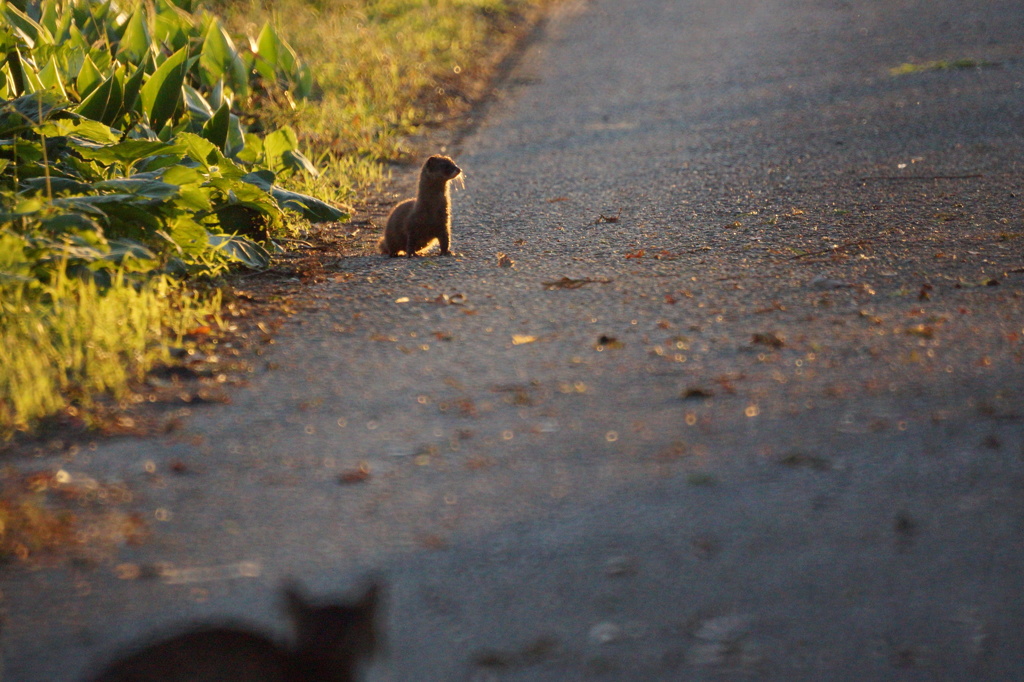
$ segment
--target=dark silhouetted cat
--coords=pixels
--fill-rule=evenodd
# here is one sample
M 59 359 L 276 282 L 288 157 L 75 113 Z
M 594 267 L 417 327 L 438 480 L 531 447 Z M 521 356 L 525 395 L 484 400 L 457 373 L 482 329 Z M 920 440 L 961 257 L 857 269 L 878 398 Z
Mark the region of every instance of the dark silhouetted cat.
M 284 589 L 285 603 L 294 627 L 294 641 L 291 645 L 273 640 L 263 634 L 243 627 L 227 626 L 199 626 L 167 639 L 156 642 L 120 658 L 91 680 L 99 682 L 353 682 L 361 664 L 375 655 L 380 648 L 377 624 L 381 588 L 374 582 L 356 602 L 321 605 L 310 604 L 294 585 Z

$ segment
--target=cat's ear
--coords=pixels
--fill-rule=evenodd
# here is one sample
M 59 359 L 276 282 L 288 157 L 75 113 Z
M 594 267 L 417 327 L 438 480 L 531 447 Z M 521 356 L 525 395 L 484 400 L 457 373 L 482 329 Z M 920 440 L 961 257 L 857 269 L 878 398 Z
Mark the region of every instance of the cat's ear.
M 372 612 L 376 610 L 382 600 L 383 594 L 383 589 L 382 582 L 377 575 L 371 578 L 366 589 L 355 605 L 361 609 Z
M 306 597 L 303 589 L 299 583 L 294 578 L 288 578 L 282 586 L 283 604 L 286 612 L 297 622 L 303 620 L 304 616 L 310 612 L 312 608 Z

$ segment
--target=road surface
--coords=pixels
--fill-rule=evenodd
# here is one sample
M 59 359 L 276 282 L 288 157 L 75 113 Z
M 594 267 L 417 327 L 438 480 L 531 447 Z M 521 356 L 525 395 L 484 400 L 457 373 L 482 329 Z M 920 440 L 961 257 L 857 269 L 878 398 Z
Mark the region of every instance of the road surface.
M 24 470 L 50 467 L 126 486 L 154 534 L 97 562 L 30 571 L 3 567 L 5 680 L 70 680 L 141 636 L 189 620 L 228 615 L 283 633 L 275 592 L 285 576 L 299 577 L 315 594 L 346 593 L 375 571 L 388 581 L 388 656 L 369 673 L 372 680 L 1007 680 L 1024 678 L 1024 61 L 1024 5 L 1014 0 L 892 0 L 594 0 L 562 6 L 526 50 L 473 131 L 448 151 L 466 171 L 466 188 L 455 193 L 454 258 L 343 258 L 280 333 L 231 404 L 203 406 L 169 437 L 115 440 L 69 455 L 15 463 Z

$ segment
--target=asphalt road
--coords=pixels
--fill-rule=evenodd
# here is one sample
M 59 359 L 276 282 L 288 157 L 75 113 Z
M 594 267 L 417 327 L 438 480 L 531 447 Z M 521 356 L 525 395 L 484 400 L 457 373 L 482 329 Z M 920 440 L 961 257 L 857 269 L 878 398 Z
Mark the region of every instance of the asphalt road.
M 284 576 L 297 576 L 318 594 L 345 592 L 374 570 L 388 580 L 388 655 L 368 676 L 374 680 L 1012 680 L 1024 678 L 1024 55 L 1024 6 L 1016 0 L 636 0 L 597 0 L 564 6 L 531 43 L 475 129 L 449 151 L 466 171 L 466 189 L 455 193 L 454 258 L 388 259 L 373 255 L 341 259 L 329 281 L 306 291 L 307 308 L 289 321 L 231 404 L 198 407 L 180 432 L 162 438 L 106 442 L 72 455 L 15 463 L 25 469 L 48 466 L 126 486 L 155 533 L 97 563 L 36 570 L 2 569 L 4 680 L 68 680 L 142 634 L 213 614 L 246 618 L 281 632 L 274 591 Z M 965 60 L 976 66 L 892 73 L 893 67 Z M 342 485 L 340 476 L 363 465 L 369 477 Z M 162 577 L 132 579 L 132 565 Z

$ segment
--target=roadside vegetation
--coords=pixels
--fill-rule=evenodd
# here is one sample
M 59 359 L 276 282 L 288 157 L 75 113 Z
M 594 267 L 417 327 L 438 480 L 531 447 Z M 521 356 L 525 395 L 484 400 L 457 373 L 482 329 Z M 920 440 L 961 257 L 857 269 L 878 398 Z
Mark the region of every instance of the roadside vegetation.
M 347 221 L 352 206 L 387 181 L 386 163 L 406 158 L 406 138 L 428 126 L 442 124 L 471 107 L 527 17 L 545 0 L 368 0 L 252 2 L 221 0 L 201 4 L 192 0 L 33 0 L 0 2 L 0 308 L 0 442 L 34 429 L 47 417 L 64 414 L 90 425 L 98 401 L 127 401 L 136 383 L 154 366 L 170 363 L 198 330 L 217 329 L 223 275 L 239 268 L 262 269 L 309 223 Z

